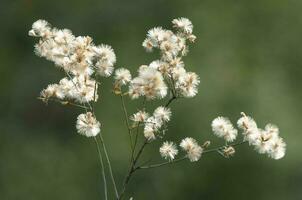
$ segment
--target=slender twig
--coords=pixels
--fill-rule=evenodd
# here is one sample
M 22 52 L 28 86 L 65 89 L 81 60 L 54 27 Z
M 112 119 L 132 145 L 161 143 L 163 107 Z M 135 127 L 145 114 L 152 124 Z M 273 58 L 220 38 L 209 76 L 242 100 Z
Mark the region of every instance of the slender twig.
M 146 139 L 140 149 L 137 155 L 134 160 L 133 165 L 134 167 L 135 165 L 139 159 L 139 158 L 141 155 L 144 149 L 148 143 L 148 140 Z
M 176 97 L 177 96 L 176 92 L 175 83 L 172 73 L 171 75 L 171 79 L 172 87 L 171 89 L 172 95 Z
M 69 105 L 85 109 L 89 109 L 87 107 L 79 104 L 74 103 L 67 101 L 66 101 L 55 99 L 50 98 L 48 99 L 41 97 L 36 98 L 38 99 L 46 102 L 51 101 L 59 103 L 63 105 Z
M 178 98 L 174 95 L 168 100 L 168 101 L 165 105 L 165 107 L 167 107 L 176 99 Z
M 138 122 L 136 128 L 136 133 L 134 141 L 133 151 L 132 154 L 136 153 L 135 152 L 136 147 L 138 139 L 139 131 L 140 124 L 141 125 L 145 125 L 140 123 L 142 122 Z M 146 97 L 144 97 L 142 104 L 142 109 L 144 110 L 145 109 Z
M 127 111 L 125 104 L 124 97 L 123 99 L 123 94 L 120 95 L 121 97 L 122 106 L 123 110 L 125 119 L 127 127 L 129 137 L 130 141 L 131 150 L 133 151 L 132 137 L 131 132 L 130 124 L 128 118 L 129 117 Z M 133 160 L 133 156 L 131 159 Z M 132 152 L 131 153 L 132 155 Z
M 134 159 L 131 165 L 128 173 L 124 180 L 123 187 L 118 199 L 121 200 L 126 190 L 126 188 L 129 182 L 132 175 L 137 169 L 135 166 L 145 147 L 148 143 L 148 142 L 146 139 L 145 141 L 141 147 L 138 153 Z
M 185 157 L 182 157 L 178 159 L 172 160 L 174 161 L 169 161 L 157 164 L 150 165 L 137 167 L 137 170 L 142 169 L 147 169 L 159 167 L 166 165 L 173 164 L 184 160 L 188 157 L 187 156 L 183 156 Z
M 133 174 L 138 168 L 136 167 L 135 166 L 141 155 L 144 149 L 148 143 L 148 142 L 146 139 L 145 141 L 141 147 L 136 157 L 134 158 L 129 170 L 128 174 L 126 176 L 123 184 L 123 188 L 120 194 L 118 199 L 121 199 L 123 196 L 127 186 L 129 182 L 131 177 Z M 165 105 L 165 107 L 167 107 L 177 98 L 174 94 L 174 92 L 171 93 L 173 94 L 172 96 L 169 100 Z
M 116 185 L 113 173 L 110 160 L 108 154 L 107 149 L 105 145 L 104 140 L 101 134 L 99 134 L 100 136 L 101 142 L 105 155 L 107 162 L 107 166 L 108 164 L 109 171 L 113 186 L 114 186 L 114 189 L 115 193 L 117 199 L 119 195 L 118 196 L 118 191 Z
M 132 154 L 136 153 L 135 152 L 136 147 L 138 139 L 139 131 L 140 123 L 139 121 L 136 128 L 136 132 L 134 142 L 133 150 Z M 133 158 L 133 155 L 132 156 Z
M 95 79 L 94 92 L 93 98 L 92 111 L 95 116 L 94 110 L 96 109 L 94 109 L 95 107 L 96 98 L 97 92 L 97 82 Z
M 101 134 L 99 134 L 99 135 L 103 149 L 107 163 L 109 170 L 110 177 L 114 188 L 116 198 L 118 198 L 118 192 L 115 181 L 112 169 L 110 160 L 108 154 L 106 146 L 104 142 L 104 140 Z M 97 91 L 97 82 L 95 79 L 94 92 L 93 98 L 93 102 L 92 106 L 89 104 L 91 112 L 92 112 L 94 116 L 95 114 L 94 110 L 95 106 L 94 107 L 95 102 L 97 93 L 96 89 Z M 96 137 L 95 140 L 97 141 Z
M 226 146 L 220 146 L 221 147 L 214 148 L 207 150 L 203 151 L 203 154 L 214 152 L 218 152 L 216 151 L 220 150 Z M 234 146 L 232 147 L 237 146 L 248 142 L 246 141 L 241 141 L 241 142 L 229 144 L 227 146 Z
M 136 168 L 136 170 L 143 169 L 147 169 L 160 167 L 166 165 L 174 164 L 181 161 L 185 160 L 187 157 L 185 156 L 183 157 L 182 157 L 178 159 L 172 160 L 174 161 L 169 161 L 157 164 L 142 166 Z M 221 146 L 219 147 L 203 151 L 202 155 L 214 152 L 222 153 L 219 151 L 225 147 L 226 146 Z M 229 146 L 236 146 L 246 143 L 246 141 L 244 141 L 240 142 L 227 145 Z
M 103 160 L 99 145 L 97 140 L 95 136 L 94 139 L 94 140 L 96 144 L 98 153 L 101 166 L 103 180 L 104 182 L 104 190 L 105 200 L 109 199 L 108 198 L 107 185 L 107 184 L 105 172 Z

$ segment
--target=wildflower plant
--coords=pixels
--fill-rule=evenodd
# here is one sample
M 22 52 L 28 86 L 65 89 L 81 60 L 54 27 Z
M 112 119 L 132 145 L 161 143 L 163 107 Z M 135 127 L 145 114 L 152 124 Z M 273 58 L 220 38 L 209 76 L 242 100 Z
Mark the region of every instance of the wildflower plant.
M 30 36 L 40 38 L 35 47 L 35 53 L 39 56 L 53 62 L 66 75 L 58 83 L 50 84 L 42 90 L 39 99 L 46 103 L 53 101 L 63 104 L 83 108 L 83 112 L 76 118 L 76 128 L 78 133 L 89 138 L 93 138 L 96 144 L 99 156 L 104 184 L 104 198 L 108 200 L 107 186 L 107 175 L 105 169 L 105 163 L 108 168 L 108 173 L 112 183 L 116 199 L 123 199 L 130 180 L 136 171 L 170 165 L 182 161 L 197 162 L 207 153 L 218 153 L 224 157 L 229 158 L 234 155 L 236 146 L 246 143 L 253 147 L 259 154 L 267 154 L 270 158 L 277 159 L 284 157 L 286 149 L 286 144 L 280 136 L 278 127 L 268 123 L 264 129 L 259 128 L 253 118 L 242 113 L 236 124 L 241 132 L 242 139 L 238 139 L 239 131 L 227 117 L 217 117 L 211 124 L 214 135 L 224 140 L 221 146 L 209 149 L 210 141 L 201 142 L 191 137 L 186 137 L 180 141 L 164 141 L 159 150 L 159 155 L 167 161 L 161 163 L 149 164 L 144 165 L 140 163 L 145 147 L 159 139 L 164 139 L 167 127 L 167 123 L 171 120 L 172 112 L 169 105 L 177 99 L 191 98 L 197 95 L 200 78 L 196 73 L 188 70 L 183 61 L 183 57 L 188 54 L 189 44 L 194 43 L 196 37 L 193 33 L 193 26 L 190 20 L 185 18 L 179 18 L 172 21 L 174 31 L 165 29 L 161 27 L 156 27 L 149 30 L 145 39 L 142 44 L 147 52 L 159 51 L 159 58 L 146 65 L 141 65 L 133 76 L 127 68 L 119 68 L 114 71 L 114 65 L 116 61 L 115 53 L 111 47 L 103 44 L 99 45 L 94 44 L 92 38 L 88 36 L 74 36 L 70 30 L 53 28 L 46 20 L 39 20 L 33 23 L 32 28 L 29 32 Z M 98 100 L 98 87 L 103 78 L 113 75 L 113 93 L 120 97 L 127 128 L 127 133 L 129 137 L 129 144 L 131 148 L 129 168 L 124 180 L 119 188 L 116 183 L 107 149 L 102 135 L 107 133 L 101 133 L 101 125 L 95 114 L 94 105 Z M 125 103 L 125 98 L 135 99 L 142 98 L 143 104 L 137 111 L 130 114 Z M 158 106 L 154 111 L 146 111 L 146 103 L 158 99 L 166 99 L 166 104 Z

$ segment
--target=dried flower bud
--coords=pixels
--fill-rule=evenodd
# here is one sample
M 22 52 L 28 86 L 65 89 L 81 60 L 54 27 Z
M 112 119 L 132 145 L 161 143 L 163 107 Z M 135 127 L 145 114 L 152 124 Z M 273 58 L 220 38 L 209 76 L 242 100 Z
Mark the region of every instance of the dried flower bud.
M 204 149 L 209 147 L 211 143 L 210 141 L 208 141 L 204 142 L 204 144 L 202 145 L 202 149 L 203 147 Z
M 234 155 L 235 154 L 235 150 L 234 147 L 230 146 L 227 147 L 226 146 L 223 150 L 223 153 L 226 158 L 230 158 L 229 157 Z

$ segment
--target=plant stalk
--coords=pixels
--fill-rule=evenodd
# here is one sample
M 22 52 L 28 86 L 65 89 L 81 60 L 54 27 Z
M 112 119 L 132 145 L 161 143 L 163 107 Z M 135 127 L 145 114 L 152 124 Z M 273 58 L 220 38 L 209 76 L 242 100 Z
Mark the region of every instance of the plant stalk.
M 109 199 L 108 198 L 108 195 L 107 184 L 105 172 L 103 160 L 99 145 L 97 140 L 95 136 L 94 139 L 94 140 L 96 144 L 99 157 L 99 159 L 101 166 L 102 175 L 104 183 L 104 190 L 105 200 Z

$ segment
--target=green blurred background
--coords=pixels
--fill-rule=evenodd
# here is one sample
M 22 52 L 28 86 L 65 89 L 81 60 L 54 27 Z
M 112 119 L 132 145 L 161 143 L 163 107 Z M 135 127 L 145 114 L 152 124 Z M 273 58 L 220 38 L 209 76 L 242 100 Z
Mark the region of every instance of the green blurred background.
M 187 69 L 198 73 L 201 78 L 199 93 L 195 98 L 180 100 L 172 104 L 173 116 L 166 139 L 179 141 L 186 136 L 194 137 L 200 141 L 211 140 L 214 147 L 222 142 L 211 134 L 210 122 L 218 115 L 228 116 L 235 123 L 242 110 L 253 116 L 261 127 L 270 122 L 277 124 L 288 146 L 285 158 L 275 161 L 257 153 L 247 145 L 238 147 L 235 157 L 227 160 L 216 154 L 205 155 L 198 163 L 183 162 L 173 166 L 138 172 L 131 181 L 127 196 L 136 199 L 181 199 L 226 200 L 230 199 L 261 200 L 295 200 L 302 199 L 301 118 L 302 48 L 301 44 L 302 26 L 302 0 L 231 0 L 227 1 L 211 0 L 180 1 L 156 0 L 127 1 L 123 0 L 88 0 L 84 1 L 68 0 L 39 1 L 35 0 L 7 0 L 0 2 L 0 16 L 1 28 L 0 47 L 1 72 L 0 86 L 1 94 L 0 110 L 0 200 L 7 200 L 64 200 L 103 199 L 101 175 L 95 146 L 92 140 L 76 134 L 75 121 L 81 110 L 50 103 L 47 107 L 36 99 L 41 89 L 50 83 L 57 82 L 64 75 L 52 63 L 34 55 L 33 46 L 36 40 L 26 35 L 35 20 L 42 18 L 59 28 L 70 28 L 75 35 L 88 35 L 94 38 L 96 44 L 104 43 L 112 45 L 118 57 L 116 67 L 127 67 L 134 73 L 139 65 L 149 63 L 157 57 L 157 53 L 147 54 L 141 46 L 147 30 L 155 26 L 171 27 L 170 21 L 174 18 L 183 16 L 192 20 L 197 41 L 190 49 L 190 53 L 185 59 Z M 127 169 L 129 156 L 127 132 L 124 125 L 119 98 L 111 94 L 112 79 L 103 79 L 101 90 L 101 100 L 97 106 L 97 115 L 103 125 L 102 132 L 107 144 L 118 183 L 120 184 Z M 162 141 L 157 141 L 146 149 L 144 158 L 157 162 L 161 161 L 158 151 L 158 147 Z M 127 101 L 130 113 L 134 113 L 141 100 Z M 149 111 L 162 102 L 150 102 L 148 107 Z

